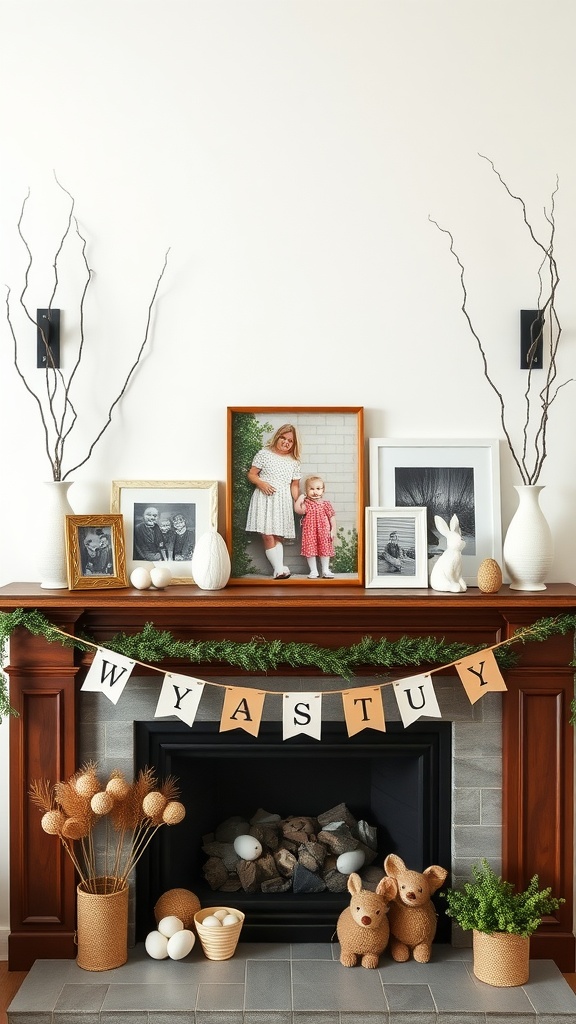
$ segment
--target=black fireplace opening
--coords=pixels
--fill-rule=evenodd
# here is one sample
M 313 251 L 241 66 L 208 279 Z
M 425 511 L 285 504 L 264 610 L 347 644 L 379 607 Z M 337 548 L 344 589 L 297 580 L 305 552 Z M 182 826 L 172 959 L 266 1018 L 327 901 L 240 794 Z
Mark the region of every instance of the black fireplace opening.
M 400 723 L 387 723 L 387 733 L 366 730 L 349 738 L 344 722 L 323 723 L 321 742 L 304 735 L 282 740 L 282 723 L 262 723 L 257 738 L 242 731 L 220 732 L 218 722 L 195 723 L 192 728 L 179 721 L 134 722 L 135 770 L 153 766 L 160 779 L 176 776 L 187 817 L 178 826 L 160 828 L 140 861 L 136 873 L 136 939 L 141 942 L 155 925 L 153 907 L 166 890 L 179 887 L 194 891 L 203 907 L 222 905 L 240 908 L 246 915 L 242 941 L 319 942 L 332 940 L 340 911 L 349 903 L 349 894 L 328 892 L 299 894 L 291 892 L 273 894 L 213 891 L 203 878 L 202 867 L 207 858 L 202 849 L 204 836 L 213 832 L 221 822 L 234 815 L 245 815 L 248 821 L 259 808 L 282 816 L 316 816 L 344 802 L 355 818 L 377 828 L 378 856 L 373 865 L 381 868 L 388 853 L 397 853 L 411 869 L 422 870 L 433 863 L 451 867 L 451 722 L 417 722 L 405 729 Z M 434 901 L 439 914 L 436 942 L 450 942 L 450 922 L 436 893 Z

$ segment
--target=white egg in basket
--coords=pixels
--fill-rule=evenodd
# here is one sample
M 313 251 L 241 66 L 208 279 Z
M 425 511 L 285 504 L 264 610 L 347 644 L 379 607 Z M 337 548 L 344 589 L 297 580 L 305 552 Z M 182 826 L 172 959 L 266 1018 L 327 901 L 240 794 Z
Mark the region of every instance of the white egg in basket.
M 214 915 L 210 915 L 203 919 L 202 924 L 205 927 L 222 927 L 222 922 L 219 918 Z

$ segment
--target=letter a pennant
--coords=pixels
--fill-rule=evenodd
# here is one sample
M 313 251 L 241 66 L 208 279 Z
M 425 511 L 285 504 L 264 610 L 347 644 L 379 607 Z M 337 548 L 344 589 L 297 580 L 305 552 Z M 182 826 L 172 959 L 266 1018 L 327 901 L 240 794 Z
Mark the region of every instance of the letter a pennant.
M 290 692 L 283 694 L 283 741 L 298 734 L 306 734 L 317 740 L 321 740 L 321 715 L 322 693 L 301 693 Z
M 259 731 L 265 697 L 265 693 L 253 689 L 236 687 L 226 687 L 219 732 L 223 732 L 239 728 L 243 729 L 252 735 L 257 736 Z
M 507 687 L 501 674 L 493 652 L 490 648 L 457 662 L 455 666 L 471 703 L 473 704 L 487 692 L 506 691 Z
M 393 686 L 404 728 L 423 716 L 442 718 L 430 674 L 422 674 L 417 676 L 409 677 L 394 682 Z
M 155 717 L 176 716 L 191 727 L 194 723 L 200 701 L 205 685 L 203 681 L 180 674 L 167 673 L 164 678 L 155 713 Z
M 102 691 L 113 704 L 117 704 L 136 662 L 109 650 L 98 648 L 81 688 L 83 690 L 97 692 Z
M 386 731 L 384 711 L 380 686 L 374 686 L 350 690 L 342 692 L 343 708 L 349 738 L 367 728 L 371 728 L 377 731 Z

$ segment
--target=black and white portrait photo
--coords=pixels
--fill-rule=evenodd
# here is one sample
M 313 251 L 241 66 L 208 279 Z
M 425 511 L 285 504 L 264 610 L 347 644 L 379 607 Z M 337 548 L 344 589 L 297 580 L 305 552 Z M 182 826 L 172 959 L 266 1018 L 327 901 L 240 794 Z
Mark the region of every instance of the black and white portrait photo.
M 191 560 L 195 545 L 196 535 L 196 505 L 191 502 L 157 502 L 152 505 L 135 501 L 133 515 L 134 527 L 132 557 L 136 560 L 150 561 L 187 562 Z
M 82 576 L 112 576 L 114 572 L 114 556 L 111 532 L 111 527 L 107 526 L 98 527 L 80 526 L 78 530 L 78 535 Z
M 378 516 L 377 521 L 377 543 L 378 575 L 386 576 L 392 574 L 415 576 L 415 542 L 414 521 L 410 519 L 400 519 L 396 517 Z
M 391 508 L 369 507 L 366 511 L 366 587 L 407 587 L 426 587 L 428 582 L 426 526 L 426 508 Z

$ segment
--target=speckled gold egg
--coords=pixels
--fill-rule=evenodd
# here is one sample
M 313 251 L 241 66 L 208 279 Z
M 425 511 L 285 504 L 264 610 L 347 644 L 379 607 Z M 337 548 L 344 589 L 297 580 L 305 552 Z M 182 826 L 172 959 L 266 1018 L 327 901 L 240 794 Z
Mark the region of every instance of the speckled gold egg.
M 502 571 L 498 563 L 493 558 L 488 558 L 482 561 L 478 569 L 477 580 L 478 586 L 481 591 L 485 593 L 497 593 L 501 587 L 503 582 Z

